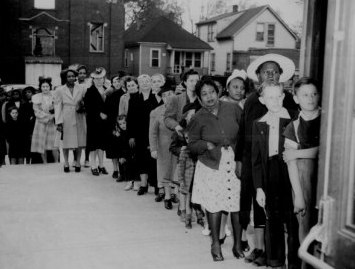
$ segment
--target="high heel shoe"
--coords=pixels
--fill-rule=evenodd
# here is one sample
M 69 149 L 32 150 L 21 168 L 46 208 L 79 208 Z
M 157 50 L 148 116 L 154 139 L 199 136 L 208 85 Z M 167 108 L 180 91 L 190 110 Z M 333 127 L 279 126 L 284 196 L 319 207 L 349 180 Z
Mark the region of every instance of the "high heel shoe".
M 241 243 L 241 247 L 243 252 L 248 252 L 250 249 L 250 247 L 247 240 L 245 241 L 242 240 Z
M 235 258 L 238 259 L 245 258 L 245 256 L 242 250 L 237 250 L 234 248 L 232 248 L 232 251 Z
M 219 239 L 220 246 L 221 245 L 223 245 L 227 236 L 225 233 L 224 237 Z
M 224 259 L 224 258 L 221 251 L 220 246 L 218 251 L 216 251 L 212 246 L 211 248 L 211 253 L 213 260 L 213 261 L 217 262 L 219 261 L 223 261 Z
M 99 173 L 106 175 L 108 174 L 108 173 L 105 167 L 100 167 L 99 165 L 98 169 Z
M 145 186 L 140 186 L 138 191 L 137 194 L 137 195 L 141 196 L 139 195 L 143 195 L 148 192 L 148 186 L 143 187 Z
M 96 168 L 91 168 L 92 175 L 96 176 L 100 176 L 98 175 L 100 174 L 98 169 Z

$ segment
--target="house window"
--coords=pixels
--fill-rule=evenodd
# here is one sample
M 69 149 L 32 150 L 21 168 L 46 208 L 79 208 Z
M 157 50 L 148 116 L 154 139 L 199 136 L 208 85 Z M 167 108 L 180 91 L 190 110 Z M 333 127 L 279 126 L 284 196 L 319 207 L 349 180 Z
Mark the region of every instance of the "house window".
M 36 28 L 38 29 L 33 29 L 32 34 L 32 54 L 36 56 L 54 56 L 55 54 L 55 31 L 47 28 Z
M 209 24 L 208 27 L 208 42 L 213 42 L 214 40 L 214 29 L 213 25 L 214 26 L 213 24 Z
M 226 60 L 226 70 L 228 73 L 231 69 L 231 53 L 227 53 Z
M 90 23 L 90 52 L 104 52 L 104 24 L 102 23 Z
M 215 53 L 211 53 L 211 71 L 215 71 Z
M 150 54 L 150 66 L 153 67 L 160 67 L 160 49 L 151 49 Z
M 124 56 L 124 61 L 125 67 L 128 67 L 128 62 L 129 52 L 126 48 Z
M 267 39 L 267 46 L 274 46 L 275 38 L 275 26 L 274 24 L 270 24 L 268 25 L 267 36 L 268 34 Z
M 264 23 L 257 23 L 256 34 L 256 41 L 264 41 Z
M 193 60 L 192 62 L 193 53 L 191 52 L 186 52 L 185 57 L 185 67 L 192 67 L 192 66 Z
M 194 67 L 196 67 L 200 68 L 201 66 L 201 53 L 195 53 L 194 56 Z
M 34 8 L 39 9 L 55 9 L 55 0 L 34 0 Z

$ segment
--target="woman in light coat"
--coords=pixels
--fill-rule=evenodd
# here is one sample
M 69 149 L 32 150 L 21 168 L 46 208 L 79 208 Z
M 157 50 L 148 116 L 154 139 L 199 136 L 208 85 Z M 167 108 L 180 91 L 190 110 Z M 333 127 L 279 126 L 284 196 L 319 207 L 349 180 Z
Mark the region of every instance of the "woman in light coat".
M 159 189 L 159 193 L 155 199 L 156 202 L 159 202 L 164 199 L 164 204 L 166 209 L 172 209 L 171 198 L 171 189 L 170 184 L 173 179 L 173 173 L 175 169 L 177 158 L 173 156 L 169 150 L 169 147 L 171 143 L 171 139 L 173 132 L 166 127 L 164 121 L 164 116 L 166 108 L 166 101 L 168 97 L 173 95 L 173 90 L 170 84 L 166 85 L 160 90 L 158 94 L 162 99 L 164 103 L 153 110 L 150 114 L 149 136 L 149 140 L 151 155 L 152 158 L 157 159 L 157 186 Z
M 36 152 L 41 154 L 42 159 L 43 163 L 47 163 L 47 158 L 46 151 L 51 149 L 54 158 L 54 162 L 58 162 L 59 157 L 58 150 L 55 145 L 57 133 L 54 118 L 54 99 L 53 94 L 51 90 L 52 89 L 51 78 L 45 78 L 39 77 L 39 88 L 42 92 L 32 96 L 32 100 L 34 112 L 36 119 L 31 142 L 31 152 Z
M 63 144 L 62 142 L 64 161 L 64 172 L 70 172 L 68 159 L 69 149 L 75 150 L 76 152 L 75 172 L 80 172 L 81 168 L 80 163 L 82 149 L 86 146 L 86 122 L 83 104 L 83 101 L 85 90 L 81 85 L 75 83 L 77 72 L 74 70 L 66 69 L 64 75 L 66 79 L 66 84 L 58 88 L 57 89 L 55 95 L 55 109 L 56 123 L 60 131 L 61 129 Z

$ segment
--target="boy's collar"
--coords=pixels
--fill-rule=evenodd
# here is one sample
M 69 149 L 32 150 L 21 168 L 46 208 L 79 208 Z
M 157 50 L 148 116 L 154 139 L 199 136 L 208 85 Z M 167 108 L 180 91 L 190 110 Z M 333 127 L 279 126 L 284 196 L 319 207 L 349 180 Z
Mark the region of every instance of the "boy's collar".
M 318 109 L 314 111 L 315 112 L 311 115 L 309 115 L 305 114 L 301 109 L 301 111 L 299 115 L 301 117 L 306 121 L 314 120 L 315 119 L 320 116 L 321 109 L 319 106 Z
M 268 123 L 274 119 L 276 118 L 280 118 L 291 119 L 291 118 L 287 110 L 283 107 L 282 108 L 279 112 L 275 113 L 269 112 L 269 111 L 258 121 L 260 122 L 264 122 Z

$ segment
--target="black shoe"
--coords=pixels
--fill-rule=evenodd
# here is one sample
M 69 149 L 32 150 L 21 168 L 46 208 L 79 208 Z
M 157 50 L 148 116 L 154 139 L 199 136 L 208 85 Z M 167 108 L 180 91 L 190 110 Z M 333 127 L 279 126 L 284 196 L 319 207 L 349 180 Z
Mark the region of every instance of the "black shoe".
M 173 208 L 171 199 L 165 199 L 164 202 L 164 206 L 167 210 L 171 210 Z
M 107 169 L 106 171 L 105 167 L 98 167 L 99 174 L 100 173 L 106 175 L 108 174 Z
M 81 167 L 79 166 L 75 166 L 75 172 L 78 172 L 76 173 L 81 172 Z
M 137 194 L 137 195 L 141 196 L 139 195 L 143 195 L 148 192 L 148 186 L 142 187 L 144 186 L 140 186 L 138 191 Z
M 244 261 L 247 263 L 251 263 L 255 261 L 257 258 L 263 254 L 263 250 L 260 249 L 256 249 L 256 248 L 246 257 L 245 257 Z
M 94 168 L 91 168 L 92 175 L 97 176 L 101 175 L 100 174 L 98 169 L 96 168 L 92 169 Z
M 238 259 L 245 258 L 245 256 L 242 250 L 237 250 L 234 248 L 232 248 L 232 251 L 235 258 Z
M 250 245 L 249 247 L 248 241 L 243 241 L 242 239 L 241 243 L 241 247 L 243 251 L 244 252 L 248 252 L 250 249 Z
M 261 266 L 265 266 L 266 264 L 266 256 L 265 252 L 262 251 L 262 253 L 259 257 L 254 260 L 252 264 L 258 267 Z
M 224 259 L 223 255 L 222 254 L 220 246 L 219 249 L 216 250 L 215 248 L 211 247 L 211 253 L 212 257 L 215 262 L 219 261 L 223 261 Z
M 198 223 L 201 227 L 205 228 L 205 223 L 203 218 L 197 218 L 197 225 Z
M 171 201 L 174 203 L 179 203 L 179 200 L 177 196 L 175 195 L 177 194 L 172 193 L 171 196 Z
M 117 176 L 116 182 L 121 182 L 125 181 L 125 178 L 123 176 L 119 175 L 118 174 L 118 178 Z
M 112 178 L 117 179 L 118 179 L 119 174 L 118 171 L 114 171 L 112 175 Z
M 162 202 L 160 201 L 164 200 L 165 194 L 163 193 L 158 193 L 158 194 L 155 198 L 155 202 Z
M 70 171 L 70 167 L 68 166 L 64 166 L 64 171 L 65 173 L 69 173 Z
M 181 211 L 178 207 L 177 214 L 179 217 L 181 215 Z
M 224 237 L 219 239 L 220 246 L 221 245 L 223 245 L 227 236 L 228 235 L 224 235 Z
M 192 229 L 191 218 L 191 216 L 187 217 L 186 216 L 185 223 L 185 228 L 188 229 Z

